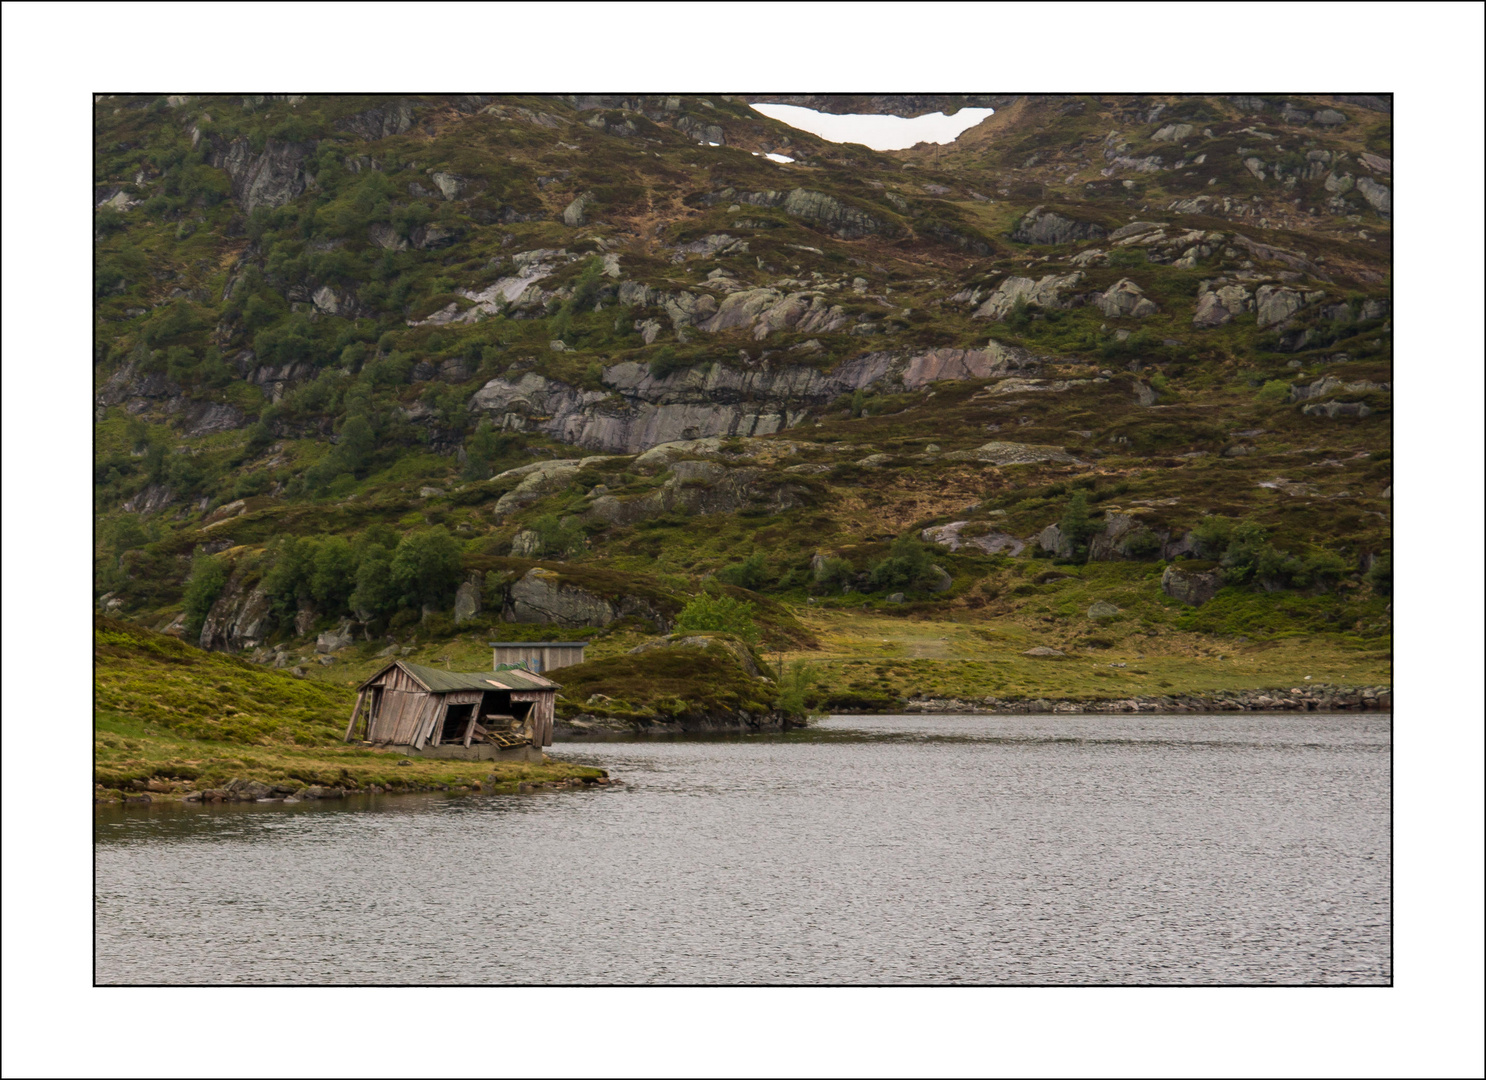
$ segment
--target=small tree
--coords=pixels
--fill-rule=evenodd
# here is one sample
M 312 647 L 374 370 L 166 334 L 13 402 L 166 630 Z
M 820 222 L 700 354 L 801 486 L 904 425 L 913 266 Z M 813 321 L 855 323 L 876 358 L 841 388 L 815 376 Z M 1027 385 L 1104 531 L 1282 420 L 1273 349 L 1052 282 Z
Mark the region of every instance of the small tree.
M 893 541 L 888 557 L 874 564 L 869 571 L 869 583 L 876 588 L 912 588 L 927 585 L 932 581 L 932 557 L 926 546 L 912 536 L 902 536 Z
M 751 602 L 737 600 L 731 597 L 702 594 L 690 601 L 677 617 L 675 629 L 682 632 L 695 631 L 729 632 L 752 645 L 760 640 L 760 632 L 754 620 L 755 608 Z
M 1059 525 L 1059 530 L 1071 546 L 1075 557 L 1087 554 L 1087 543 L 1100 530 L 1100 526 L 1092 517 L 1089 511 L 1087 499 L 1083 492 L 1076 492 L 1071 498 Z
M 814 572 L 813 579 L 816 586 L 828 591 L 840 590 L 850 585 L 856 575 L 855 567 L 849 560 L 839 557 L 829 557 L 824 559 Z
M 191 573 L 184 596 L 184 609 L 186 617 L 186 635 L 191 638 L 199 638 L 207 615 L 225 588 L 228 576 L 226 567 L 217 557 L 201 554 L 194 559 Z
M 439 609 L 448 606 L 458 585 L 461 574 L 461 559 L 459 545 L 444 527 L 438 526 L 408 533 L 403 538 L 392 557 L 390 567 L 391 578 L 401 593 L 403 601 L 408 607 L 419 607 L 426 604 Z
M 778 709 L 790 716 L 813 719 L 806 701 L 808 693 L 821 678 L 821 674 L 817 668 L 802 659 L 796 659 L 780 671 L 777 685 L 779 693 L 777 704 Z

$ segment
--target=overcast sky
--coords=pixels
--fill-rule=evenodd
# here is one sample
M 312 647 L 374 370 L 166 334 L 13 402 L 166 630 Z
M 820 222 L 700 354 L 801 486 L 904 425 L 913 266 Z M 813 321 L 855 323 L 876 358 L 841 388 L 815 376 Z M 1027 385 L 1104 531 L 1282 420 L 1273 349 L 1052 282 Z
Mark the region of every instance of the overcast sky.
M 909 148 L 919 142 L 950 143 L 964 131 L 993 114 L 993 109 L 962 108 L 951 117 L 939 112 L 911 118 L 888 115 L 836 115 L 791 105 L 758 103 L 750 107 L 765 115 L 833 142 L 862 144 L 879 151 Z

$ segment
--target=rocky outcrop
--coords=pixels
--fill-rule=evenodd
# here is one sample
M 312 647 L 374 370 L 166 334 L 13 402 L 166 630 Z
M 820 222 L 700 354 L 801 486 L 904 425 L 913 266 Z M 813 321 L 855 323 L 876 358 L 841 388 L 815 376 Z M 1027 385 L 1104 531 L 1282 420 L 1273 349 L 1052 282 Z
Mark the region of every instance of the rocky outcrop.
M 374 141 L 402 134 L 411 128 L 414 116 L 412 106 L 406 101 L 397 101 L 367 110 L 338 120 L 334 125 L 337 130 L 349 132 L 369 141 Z
M 796 481 L 783 480 L 764 469 L 753 467 L 732 468 L 716 462 L 688 460 L 672 463 L 670 477 L 661 488 L 636 498 L 622 500 L 612 495 L 602 495 L 593 500 L 589 512 L 593 518 L 617 525 L 626 525 L 671 513 L 698 515 L 732 513 L 746 508 L 765 509 L 777 512 L 804 505 L 808 502 L 812 490 Z
M 1124 278 L 1097 296 L 1093 303 L 1108 317 L 1126 317 L 1143 318 L 1156 313 L 1159 309 L 1155 303 L 1144 297 L 1142 288 L 1128 278 Z
M 1060 464 L 1081 464 L 1076 458 L 1061 447 L 1054 446 L 1023 444 L 1013 442 L 993 441 L 972 450 L 952 452 L 945 455 L 947 460 L 971 461 L 1000 466 L 1047 463 Z
M 707 196 L 704 201 L 709 205 L 732 203 L 769 208 L 781 208 L 787 213 L 828 231 L 843 239 L 858 239 L 875 235 L 894 235 L 897 230 L 863 210 L 825 193 L 804 188 L 796 188 L 788 192 L 774 191 L 740 192 L 731 187 Z
M 478 573 L 473 573 L 456 591 L 454 606 L 454 617 L 456 625 L 461 625 L 474 619 L 482 611 L 482 591 L 483 577 Z
M 311 142 L 290 142 L 268 139 L 262 152 L 254 154 L 248 138 L 238 138 L 229 143 L 222 142 L 214 150 L 210 159 L 212 165 L 228 173 L 233 198 L 247 214 L 261 207 L 277 207 L 295 199 L 307 189 L 305 162 L 316 146 Z
M 1373 180 L 1369 177 L 1359 176 L 1356 182 L 1357 189 L 1363 196 L 1371 207 L 1384 217 L 1391 216 L 1391 192 L 1390 188 Z
M 598 456 L 579 459 L 560 459 L 543 461 L 505 471 L 496 476 L 494 480 L 517 480 L 516 486 L 498 499 L 493 509 L 497 518 L 538 500 L 547 494 L 560 490 L 570 484 L 580 469 L 607 461 L 609 457 Z
M 563 211 L 562 217 L 563 223 L 574 228 L 588 223 L 588 210 L 597 202 L 592 191 L 586 191 L 574 198 Z
M 1258 325 L 1262 328 L 1284 322 L 1303 308 L 1326 298 L 1323 292 L 1306 292 L 1278 285 L 1260 285 L 1256 293 L 1256 309 L 1258 317 Z
M 316 638 L 315 652 L 322 654 L 329 654 L 349 646 L 354 643 L 355 637 L 351 621 L 347 619 L 342 621 L 337 628 L 323 632 Z
M 1210 328 L 1226 324 L 1233 318 L 1254 310 L 1253 294 L 1239 283 L 1226 283 L 1222 278 L 1215 282 L 1205 281 L 1201 283 L 1192 325 L 1201 328 Z
M 976 548 L 989 554 L 1007 554 L 1013 556 L 1020 555 L 1026 546 L 1025 542 L 997 529 L 968 536 L 962 532 L 971 523 L 960 521 L 941 526 L 925 528 L 921 532 L 921 539 L 925 542 L 943 545 L 953 552 L 966 547 Z
M 1371 382 L 1366 380 L 1347 382 L 1337 377 L 1328 375 L 1309 384 L 1293 385 L 1290 391 L 1290 401 L 1295 402 L 1310 400 L 1335 393 L 1357 394 L 1374 391 L 1389 392 L 1392 384 Z
M 1066 275 L 1049 274 L 1034 282 L 1030 278 L 1015 276 L 1004 279 L 974 313 L 973 318 L 1005 319 L 1020 302 L 1046 310 L 1074 306 L 1074 299 L 1065 300 L 1064 295 L 1084 280 L 1084 275 L 1080 270 Z
M 1046 245 L 1067 243 L 1078 240 L 1097 239 L 1105 237 L 1107 232 L 1102 226 L 1088 222 L 1077 221 L 1038 206 L 1026 214 L 1018 223 L 1010 235 L 1012 240 L 1026 244 Z
M 122 504 L 122 509 L 126 512 L 147 515 L 158 512 L 175 501 L 176 496 L 173 490 L 165 484 L 151 483 Z
M 1322 416 L 1332 419 L 1344 417 L 1364 418 L 1372 414 L 1373 410 L 1365 403 L 1359 402 L 1347 402 L 1329 401 L 1329 402 L 1306 405 L 1302 409 L 1302 414 L 1309 417 Z
M 272 614 L 267 593 L 260 587 L 246 590 L 239 575 L 234 574 L 221 595 L 208 612 L 199 637 L 199 644 L 204 649 L 234 653 L 257 647 L 272 626 Z
M 571 627 L 606 626 L 621 617 L 636 616 L 654 621 L 664 631 L 669 629 L 670 619 L 647 600 L 633 596 L 606 597 L 570 582 L 565 582 L 557 572 L 536 566 L 509 587 L 509 621 Z
M 606 391 L 585 390 L 532 373 L 494 378 L 471 398 L 470 410 L 490 416 L 502 430 L 539 432 L 571 444 L 614 453 L 634 453 L 662 443 L 713 436 L 749 436 L 771 434 L 800 422 L 809 413 L 854 390 L 875 387 L 891 392 L 919 389 L 942 380 L 987 379 L 1036 368 L 1040 360 L 1025 350 L 993 342 L 980 349 L 939 348 L 913 352 L 878 352 L 848 360 L 829 373 L 801 365 L 758 364 L 740 367 L 720 362 L 655 377 L 646 365 L 630 361 L 607 368 L 602 376 Z
M 1185 568 L 1178 563 L 1173 563 L 1166 568 L 1161 578 L 1161 588 L 1166 595 L 1192 606 L 1200 606 L 1212 598 L 1221 586 L 1221 577 L 1217 570 L 1201 570 Z

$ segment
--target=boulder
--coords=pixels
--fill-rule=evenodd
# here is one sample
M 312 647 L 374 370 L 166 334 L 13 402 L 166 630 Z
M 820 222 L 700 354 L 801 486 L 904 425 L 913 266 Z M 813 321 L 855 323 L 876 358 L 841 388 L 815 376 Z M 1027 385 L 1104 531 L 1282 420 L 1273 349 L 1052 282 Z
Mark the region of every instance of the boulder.
M 1030 278 L 1015 276 L 1004 279 L 974 313 L 972 317 L 1002 320 L 1021 302 L 1046 310 L 1068 307 L 1072 301 L 1065 301 L 1063 294 L 1073 289 L 1085 279 L 1081 270 L 1065 275 L 1048 274 L 1035 282 Z
M 976 461 L 998 466 L 1045 463 L 1064 464 L 1079 464 L 1078 460 L 1061 447 L 1042 445 L 1022 444 L 1013 442 L 993 441 L 972 450 L 952 452 L 945 455 L 946 459 L 962 461 Z
M 1154 314 L 1158 311 L 1157 305 L 1143 296 L 1143 292 L 1140 287 L 1128 278 L 1124 278 L 1096 297 L 1095 304 L 1107 317 L 1130 317 L 1141 318 Z
M 333 630 L 323 632 L 318 636 L 315 648 L 318 653 L 327 654 L 349 646 L 355 642 L 350 620 L 343 620 L 339 627 Z
M 224 797 L 236 801 L 254 801 L 272 796 L 274 792 L 273 787 L 255 780 L 245 779 L 233 779 L 227 783 L 223 789 Z
M 1363 176 L 1357 179 L 1356 183 L 1358 191 L 1362 194 L 1368 203 L 1380 214 L 1384 216 L 1391 216 L 1391 192 L 1390 188 L 1373 180 L 1369 177 Z
M 537 532 L 527 529 L 518 531 L 512 541 L 511 554 L 516 557 L 529 558 L 537 556 L 541 551 L 543 546 L 541 538 Z
M 1305 299 L 1299 291 L 1281 286 L 1263 285 L 1258 288 L 1256 296 L 1258 319 L 1258 325 L 1262 328 L 1282 322 L 1298 312 L 1305 304 Z
M 1091 620 L 1098 622 L 1114 618 L 1120 614 L 1121 610 L 1116 606 L 1105 601 L 1097 601 L 1087 610 L 1087 617 Z
M 619 618 L 615 606 L 606 599 L 575 585 L 563 583 L 557 573 L 538 567 L 530 570 L 510 588 L 510 594 L 515 622 L 579 627 L 586 626 L 606 626 Z
M 456 593 L 454 607 L 454 617 L 456 624 L 464 624 L 480 614 L 483 577 L 478 572 L 471 575 L 469 579 L 460 585 Z
M 1044 245 L 1066 243 L 1077 240 L 1098 239 L 1105 237 L 1107 232 L 1103 227 L 1093 223 L 1077 221 L 1047 210 L 1042 206 L 1037 206 L 1027 213 L 1018 223 L 1011 234 L 1011 239 L 1019 243 Z
M 949 591 L 953 586 L 953 576 L 937 564 L 930 567 L 930 574 L 931 580 L 928 586 L 930 592 L 939 593 Z
M 562 219 L 565 224 L 574 227 L 582 226 L 588 223 L 588 212 L 595 202 L 595 195 L 590 191 L 586 191 L 575 198 L 564 210 L 562 214 Z
M 1217 570 L 1195 570 L 1185 568 L 1175 562 L 1167 567 L 1161 579 L 1161 588 L 1166 595 L 1192 606 L 1200 606 L 1212 598 L 1221 586 L 1221 579 Z
M 926 528 L 921 531 L 921 539 L 925 542 L 943 545 L 953 552 L 967 546 L 977 548 L 990 554 L 1005 553 L 1014 556 L 1018 555 L 1026 548 L 1024 542 L 1003 532 L 993 531 L 973 536 L 962 536 L 962 531 L 970 522 L 958 521 L 946 525 Z
M 305 788 L 298 792 L 298 798 L 304 800 L 337 799 L 345 797 L 345 792 L 344 788 L 314 785 Z
M 1074 553 L 1072 542 L 1062 534 L 1060 527 L 1055 523 L 1046 527 L 1034 537 L 1038 546 L 1045 552 L 1057 557 L 1066 558 L 1072 558 Z
M 1037 646 L 1023 652 L 1022 655 L 1032 658 L 1045 659 L 1059 659 L 1066 658 L 1067 654 L 1060 650 L 1045 646 Z
M 1190 137 L 1196 129 L 1190 124 L 1181 123 L 1179 124 L 1169 124 L 1157 130 L 1151 137 L 1153 141 L 1180 142 Z

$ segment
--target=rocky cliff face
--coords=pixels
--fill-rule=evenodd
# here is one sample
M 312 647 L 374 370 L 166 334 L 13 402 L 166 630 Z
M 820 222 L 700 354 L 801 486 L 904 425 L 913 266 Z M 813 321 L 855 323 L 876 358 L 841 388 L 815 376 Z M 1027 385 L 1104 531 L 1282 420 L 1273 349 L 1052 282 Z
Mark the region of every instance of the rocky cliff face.
M 715 436 L 750 436 L 771 434 L 791 427 L 841 395 L 868 388 L 891 391 L 918 390 L 942 380 L 984 379 L 1037 369 L 1040 359 L 1027 350 L 992 342 L 983 348 L 871 353 L 847 362 L 829 374 L 805 365 L 763 364 L 747 368 L 721 363 L 655 378 L 645 366 L 632 362 L 617 364 L 602 373 L 608 392 L 584 390 L 534 373 L 492 379 L 471 398 L 471 411 L 492 417 L 503 430 L 540 432 L 567 443 L 613 453 L 634 453 L 662 443 Z

